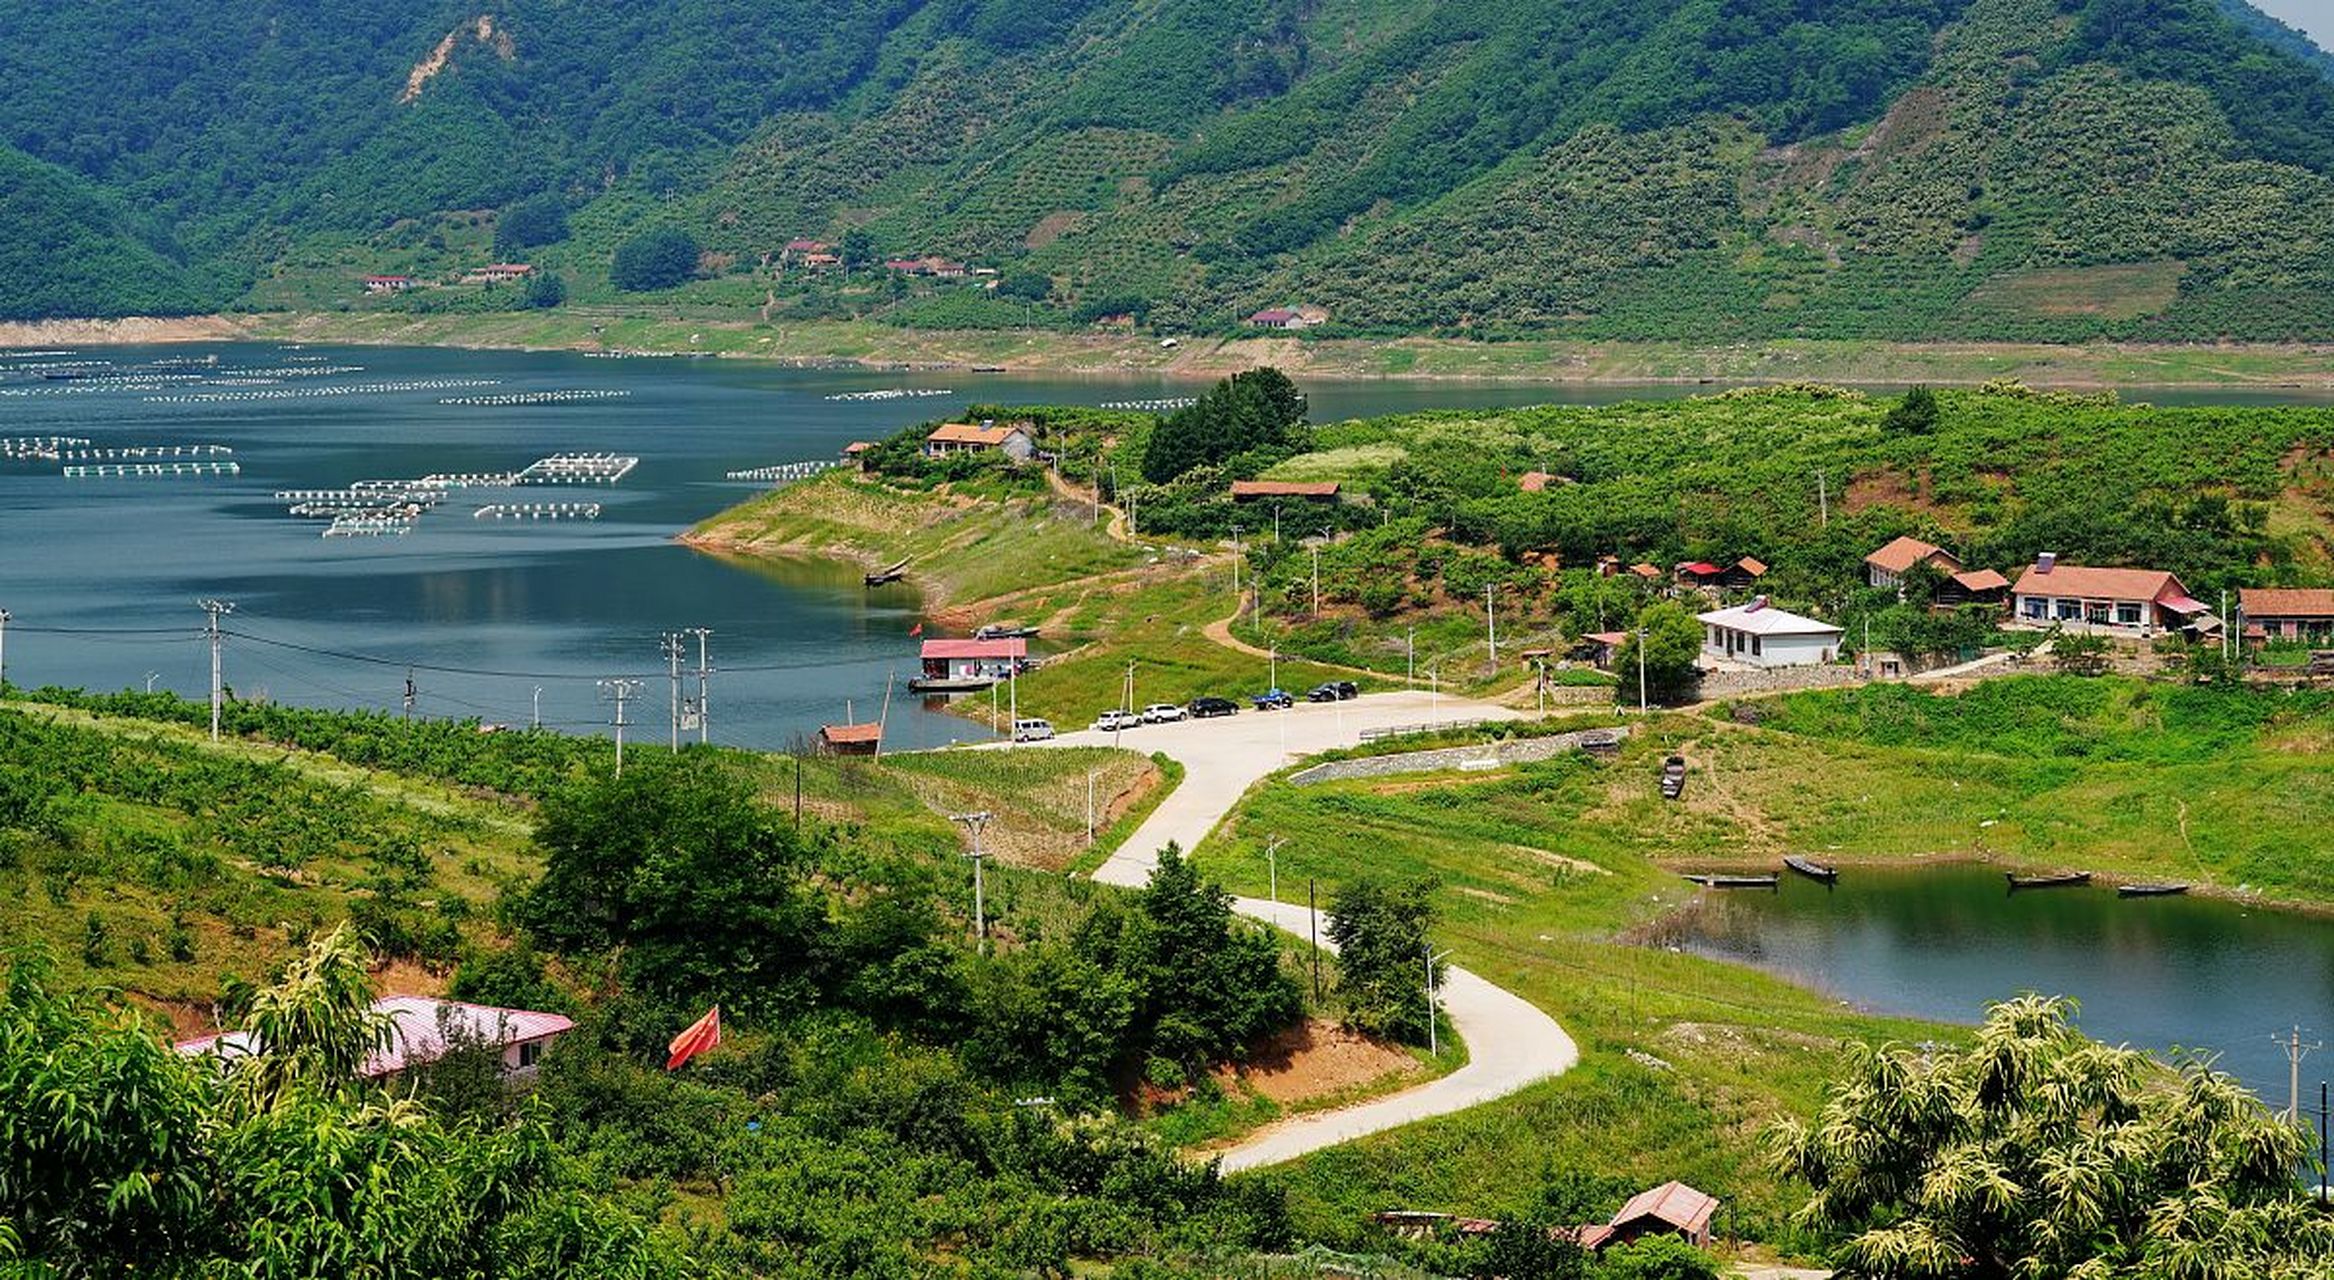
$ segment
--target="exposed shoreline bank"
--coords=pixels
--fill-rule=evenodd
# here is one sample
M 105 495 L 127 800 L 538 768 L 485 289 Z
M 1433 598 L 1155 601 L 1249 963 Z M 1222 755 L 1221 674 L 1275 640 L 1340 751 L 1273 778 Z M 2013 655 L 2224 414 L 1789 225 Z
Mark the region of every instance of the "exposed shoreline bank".
M 1522 340 L 1492 343 L 1446 338 L 1336 339 L 1192 337 L 1166 348 L 1153 336 L 1099 332 L 910 330 L 855 320 L 771 326 L 725 314 L 691 315 L 667 309 L 599 310 L 577 308 L 551 312 L 432 316 L 389 312 L 319 313 L 0 322 L 0 347 L 132 345 L 242 340 L 534 351 L 598 351 L 753 360 L 784 367 L 920 372 L 1039 374 L 1202 382 L 1265 363 L 1297 375 L 1325 379 L 1573 385 L 1726 385 L 1810 380 L 1855 384 L 1973 385 L 2001 377 L 2062 388 L 2334 392 L 2334 344 L 2190 346 L 2100 343 L 2077 345 L 1783 340 L 1700 347 L 1687 344 Z

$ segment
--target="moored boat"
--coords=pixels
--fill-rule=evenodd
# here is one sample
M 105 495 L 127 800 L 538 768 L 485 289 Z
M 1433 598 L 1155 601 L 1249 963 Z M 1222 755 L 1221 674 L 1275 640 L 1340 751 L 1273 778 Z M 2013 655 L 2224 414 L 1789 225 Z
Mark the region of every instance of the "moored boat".
M 872 587 L 885 585 L 898 581 L 904 577 L 909 558 L 904 558 L 880 570 L 865 573 L 864 578 L 865 586 Z
M 1718 889 L 1773 889 L 1779 886 L 1779 874 L 1752 875 L 1704 874 L 1688 874 L 1684 878 L 1703 887 Z
M 2009 888 L 2013 890 L 2079 886 L 2088 884 L 2093 876 L 2088 872 L 2071 872 L 2050 875 L 2024 876 L 2013 873 L 2005 873 Z
M 2181 882 L 2163 883 L 2123 884 L 2116 889 L 2120 897 L 2147 897 L 2170 896 L 2185 894 L 2190 887 L 2188 883 Z
M 1799 855 L 1786 855 L 1783 860 L 1786 867 L 1790 870 L 1814 880 L 1827 884 L 1837 883 L 1839 873 L 1837 868 L 1826 864 L 1818 863 Z

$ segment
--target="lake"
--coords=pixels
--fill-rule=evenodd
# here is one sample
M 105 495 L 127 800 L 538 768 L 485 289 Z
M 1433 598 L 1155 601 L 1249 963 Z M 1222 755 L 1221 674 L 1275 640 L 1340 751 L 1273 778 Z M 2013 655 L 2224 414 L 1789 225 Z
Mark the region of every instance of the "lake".
M 1871 1010 L 1948 1022 L 1975 1023 L 1988 1003 L 2031 991 L 2076 997 L 2083 1029 L 2096 1038 L 2161 1051 L 2182 1045 L 2219 1052 L 2221 1064 L 2279 1106 L 2287 1099 L 2288 1074 L 2284 1055 L 2270 1036 L 2299 1023 L 2308 1040 L 2334 1028 L 2334 920 L 2203 897 L 2120 899 L 2110 886 L 2009 892 L 1998 868 L 1964 864 L 1919 868 L 1844 868 L 1836 889 L 1788 874 L 1777 892 L 1715 891 L 1664 924 L 1655 941 L 1711 957 L 1754 965 Z M 2304 1062 L 2309 1107 L 2329 1061 Z
M 6 635 L 7 677 L 21 686 L 156 687 L 207 697 L 208 661 L 197 597 L 233 600 L 225 679 L 240 695 L 315 705 L 400 709 L 411 672 L 415 714 L 526 724 L 604 732 L 609 717 L 596 682 L 615 675 L 646 679 L 632 740 L 661 741 L 668 729 L 662 632 L 710 627 L 712 731 L 719 742 L 776 749 L 851 710 L 873 719 L 891 675 L 913 675 L 918 598 L 908 587 L 864 590 L 855 565 L 727 563 L 674 545 L 673 535 L 765 487 L 723 479 L 729 470 L 836 456 L 842 445 L 982 403 L 1104 403 L 1192 395 L 1191 384 L 1164 380 L 798 370 L 738 361 L 589 357 L 579 354 L 233 344 L 0 354 L 0 437 L 77 436 L 96 447 L 227 445 L 242 470 L 234 476 L 63 479 L 56 462 L 0 462 L 0 606 L 15 615 Z M 578 451 L 638 456 L 640 465 L 616 485 L 456 491 L 403 537 L 321 538 L 322 521 L 291 517 L 276 491 L 341 488 L 359 480 L 514 470 L 544 456 Z M 1322 420 L 1423 408 L 1605 401 L 1694 389 L 1369 382 L 1307 385 Z M 895 700 L 889 741 L 908 748 L 985 735 L 985 726 Z M 598 501 L 597 521 L 497 521 L 472 518 L 488 502 Z M 884 388 L 942 393 L 890 399 L 829 399 Z M 144 383 L 44 381 L 44 373 L 121 379 L 135 369 Z M 549 394 L 553 403 L 444 403 Z

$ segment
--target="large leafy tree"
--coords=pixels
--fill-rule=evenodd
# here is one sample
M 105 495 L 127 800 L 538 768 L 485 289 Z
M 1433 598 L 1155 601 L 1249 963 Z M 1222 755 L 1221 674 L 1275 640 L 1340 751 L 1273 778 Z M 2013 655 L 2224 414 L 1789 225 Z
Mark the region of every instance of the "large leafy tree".
M 617 289 L 629 292 L 653 291 L 672 287 L 687 281 L 696 271 L 700 247 L 690 233 L 675 227 L 660 227 L 645 232 L 621 244 L 611 258 L 610 281 Z
M 1302 1013 L 1302 995 L 1294 980 L 1280 968 L 1278 947 L 1264 929 L 1234 920 L 1229 893 L 1204 879 L 1172 843 L 1160 852 L 1158 863 L 1132 914 L 1099 913 L 1089 925 L 1084 949 L 1102 953 L 1131 978 L 1139 995 L 1137 1018 L 1154 1055 L 1187 1063 L 1242 1054 L 1254 1039 L 1290 1026 Z
M 1428 975 L 1429 933 L 1436 917 L 1431 896 L 1436 885 L 1431 879 L 1392 881 L 1366 876 L 1341 886 L 1333 897 L 1328 932 L 1338 949 L 1339 973 L 1336 989 L 1349 1023 L 1369 1033 L 1422 1041 L 1428 1038 L 1426 983 Z M 1434 964 L 1437 979 L 1443 966 Z
M 2229 1078 L 2192 1059 L 2171 1068 L 2141 1052 L 2092 1042 L 2075 1030 L 2063 1000 L 2028 997 L 1995 1006 L 1969 1049 L 1855 1048 L 1813 1122 L 1787 1121 L 1773 1133 L 1776 1168 L 1814 1188 L 1800 1220 L 1854 1233 L 1842 1259 L 1850 1273 L 1879 1280 L 2000 1277 L 2166 1280 L 2219 1277 L 2320 1277 L 2334 1250 L 2334 1224 L 2302 1201 L 2296 1179 L 2306 1148 L 2304 1137 Z
M 1310 433 L 1303 424 L 1308 408 L 1306 397 L 1279 370 L 1267 367 L 1244 371 L 1216 384 L 1196 402 L 1161 421 L 1149 436 L 1142 461 L 1143 476 L 1154 483 L 1166 483 L 1200 465 L 1221 465 L 1236 477 L 1252 476 L 1273 463 L 1310 448 Z
M 1704 642 L 1704 630 L 1696 617 L 1677 601 L 1656 601 L 1643 609 L 1616 656 L 1617 694 L 1624 703 L 1637 700 L 1641 662 L 1645 695 L 1654 702 L 1678 701 L 1694 692 L 1698 679 L 1697 664 Z

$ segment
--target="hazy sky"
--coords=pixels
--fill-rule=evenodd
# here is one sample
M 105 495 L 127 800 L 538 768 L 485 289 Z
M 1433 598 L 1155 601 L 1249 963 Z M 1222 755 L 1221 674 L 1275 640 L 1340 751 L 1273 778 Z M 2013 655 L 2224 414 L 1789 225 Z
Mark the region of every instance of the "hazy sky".
M 2334 50 L 2334 0 L 2251 0 L 2258 8 L 2309 34 L 2321 47 Z

